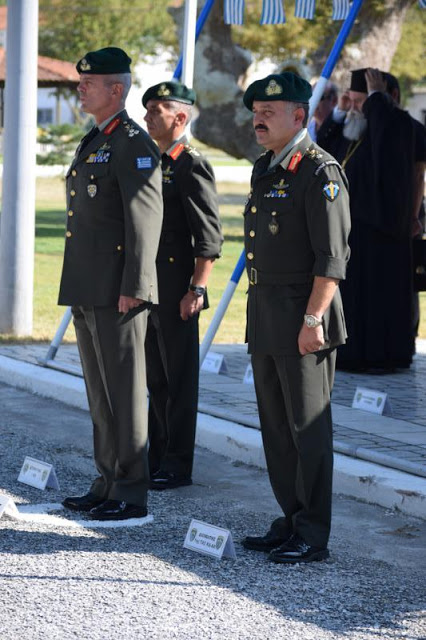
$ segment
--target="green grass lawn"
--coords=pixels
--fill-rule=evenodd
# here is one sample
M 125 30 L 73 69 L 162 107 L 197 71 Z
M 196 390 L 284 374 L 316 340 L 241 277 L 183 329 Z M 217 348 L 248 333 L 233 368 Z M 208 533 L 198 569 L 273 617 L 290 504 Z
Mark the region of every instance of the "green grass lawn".
M 32 341 L 50 341 L 59 324 L 65 309 L 57 306 L 57 299 L 64 243 L 65 213 L 64 180 L 59 178 L 39 178 L 37 182 L 35 257 L 34 286 L 34 312 Z M 225 239 L 222 258 L 216 262 L 209 284 L 209 292 L 210 308 L 202 313 L 200 326 L 202 338 L 212 318 L 218 303 L 243 248 L 243 228 L 242 211 L 249 185 L 223 183 L 218 185 L 221 216 Z M 216 336 L 215 342 L 224 343 L 244 343 L 247 278 L 244 272 Z M 420 337 L 426 337 L 426 293 L 420 293 L 421 313 Z M 75 337 L 73 327 L 69 326 L 64 341 L 74 341 Z M 0 342 L 17 341 L 13 337 L 2 335 Z

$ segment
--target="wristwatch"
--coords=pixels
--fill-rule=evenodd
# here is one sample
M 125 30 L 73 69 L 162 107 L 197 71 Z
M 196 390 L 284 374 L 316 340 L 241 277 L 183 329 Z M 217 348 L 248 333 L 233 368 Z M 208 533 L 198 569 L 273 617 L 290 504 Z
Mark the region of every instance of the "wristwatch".
M 206 289 L 204 286 L 200 286 L 191 284 L 189 286 L 189 291 L 193 292 L 197 298 L 200 297 L 204 296 Z
M 315 328 L 321 325 L 322 323 L 322 318 L 320 319 L 313 315 L 309 314 L 305 314 L 304 317 L 304 321 L 305 325 L 309 328 Z

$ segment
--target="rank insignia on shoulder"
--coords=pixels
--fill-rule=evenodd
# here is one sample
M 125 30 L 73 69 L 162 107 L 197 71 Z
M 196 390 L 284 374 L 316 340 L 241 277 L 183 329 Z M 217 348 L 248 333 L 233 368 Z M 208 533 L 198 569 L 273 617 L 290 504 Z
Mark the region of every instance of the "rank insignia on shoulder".
M 335 181 L 328 181 L 330 182 L 324 184 L 322 191 L 327 200 L 331 201 L 331 202 L 335 200 L 338 196 L 340 191 L 340 187 L 338 183 Z
M 146 157 L 139 157 L 135 158 L 136 168 L 136 169 L 140 170 L 141 169 L 148 169 L 152 168 L 152 158 L 153 157 L 150 156 Z
M 127 121 L 126 121 L 122 123 L 127 132 L 129 138 L 134 137 L 134 136 L 139 134 L 140 133 L 139 129 L 133 126 L 133 124 Z
M 307 149 L 305 153 L 309 158 L 314 159 L 318 159 L 323 157 L 323 153 L 316 149 L 311 148 L 313 149 Z
M 185 145 L 185 150 L 189 153 L 195 156 L 200 156 L 200 154 L 195 147 L 193 147 L 190 145 Z

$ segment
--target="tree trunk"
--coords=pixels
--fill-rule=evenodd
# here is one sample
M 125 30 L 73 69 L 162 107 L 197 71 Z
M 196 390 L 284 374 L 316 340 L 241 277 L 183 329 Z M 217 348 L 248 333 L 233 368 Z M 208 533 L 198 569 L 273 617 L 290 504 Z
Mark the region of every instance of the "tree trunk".
M 221 149 L 232 156 L 254 161 L 263 150 L 256 143 L 253 131 L 251 114 L 242 103 L 243 91 L 246 87 L 252 58 L 251 53 L 232 43 L 231 27 L 223 23 L 223 2 L 218 1 L 214 5 L 196 46 L 194 80 L 199 116 L 193 123 L 193 134 L 207 145 Z M 371 0 L 366 0 L 350 36 L 350 42 L 346 45 L 332 78 L 344 89 L 349 85 L 349 70 L 372 66 L 388 71 L 401 36 L 402 25 L 407 10 L 416 0 L 384 0 L 379 10 L 371 7 Z M 313 74 L 319 75 L 335 39 L 330 38 L 319 50 L 312 63 Z M 183 12 L 183 8 L 169 10 L 178 26 L 182 31 Z
M 232 43 L 230 26 L 223 23 L 223 2 L 216 2 L 213 7 L 197 43 L 195 53 L 194 85 L 197 95 L 197 104 L 199 115 L 193 122 L 192 130 L 196 138 L 210 146 L 221 149 L 235 158 L 246 158 L 253 161 L 259 156 L 262 150 L 257 143 L 253 131 L 251 114 L 243 104 L 242 99 L 247 73 L 252 61 L 251 53 Z M 170 9 L 171 13 L 180 30 L 183 20 L 183 9 Z
M 408 9 L 414 4 L 416 0 L 383 0 L 380 11 L 372 9 L 370 0 L 365 0 L 364 4 L 355 23 L 333 74 L 332 79 L 344 90 L 349 84 L 350 78 L 349 71 L 358 68 L 374 67 L 388 72 L 401 37 L 403 23 Z M 319 50 L 311 64 L 316 75 L 320 74 L 334 41 L 328 38 Z

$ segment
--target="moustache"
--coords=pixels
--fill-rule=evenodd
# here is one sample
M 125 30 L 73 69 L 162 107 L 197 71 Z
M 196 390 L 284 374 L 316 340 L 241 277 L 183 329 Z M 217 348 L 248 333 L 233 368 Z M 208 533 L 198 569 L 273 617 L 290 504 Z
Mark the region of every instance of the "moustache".
M 259 124 L 261 125 L 256 125 L 255 127 L 255 131 L 259 130 L 268 131 L 268 128 L 264 125 Z

